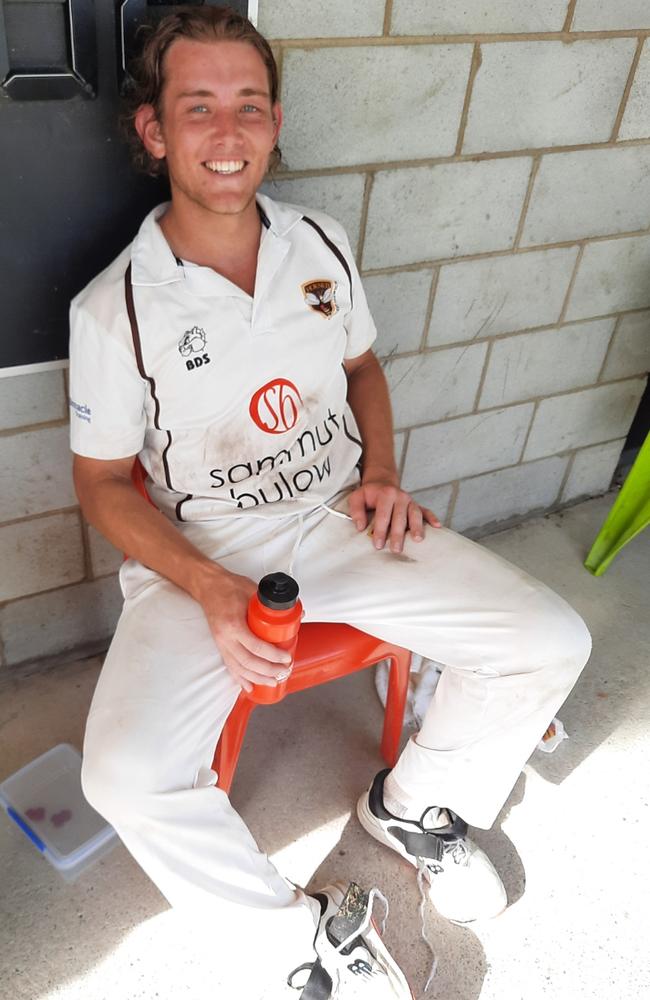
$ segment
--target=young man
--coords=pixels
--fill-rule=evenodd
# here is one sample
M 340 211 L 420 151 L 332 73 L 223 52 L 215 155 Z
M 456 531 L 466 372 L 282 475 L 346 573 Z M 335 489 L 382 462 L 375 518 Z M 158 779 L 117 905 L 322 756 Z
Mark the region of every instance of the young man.
M 394 770 L 378 774 L 358 803 L 358 819 L 373 837 L 405 857 L 424 875 L 434 907 L 458 923 L 497 914 L 507 905 L 504 889 L 492 864 L 467 836 L 467 823 L 488 829 L 542 733 L 575 682 L 590 653 L 589 633 L 576 614 L 547 588 L 470 541 L 440 527 L 437 519 L 400 488 L 393 455 L 391 416 L 385 380 L 370 348 L 376 333 L 342 226 L 320 212 L 303 211 L 257 194 L 274 156 L 282 119 L 275 64 L 268 45 L 246 20 L 219 8 L 187 8 L 165 20 L 145 42 L 132 120 L 148 166 L 168 172 L 172 200 L 147 216 L 134 242 L 74 300 L 71 313 L 72 442 L 77 490 L 86 518 L 131 559 L 121 569 L 125 606 L 93 698 L 86 731 L 83 780 L 86 794 L 170 901 L 208 919 L 225 955 L 248 956 L 243 996 L 257 996 L 258 983 L 284 979 L 304 997 L 410 997 L 407 983 L 370 919 L 376 894 L 334 885 L 311 897 L 289 884 L 259 850 L 209 769 L 216 739 L 242 687 L 277 683 L 288 671 L 286 654 L 249 633 L 244 612 L 258 579 L 269 571 L 291 571 L 299 582 L 308 620 L 345 622 L 447 664 L 420 733 L 410 741 Z M 138 496 L 129 478 L 136 455 L 145 467 L 154 508 Z

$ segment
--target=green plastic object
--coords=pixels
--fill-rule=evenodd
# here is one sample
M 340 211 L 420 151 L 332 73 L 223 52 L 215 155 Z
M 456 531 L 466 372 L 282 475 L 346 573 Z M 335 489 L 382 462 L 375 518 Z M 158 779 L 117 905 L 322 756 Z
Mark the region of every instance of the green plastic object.
M 650 524 L 650 435 L 648 435 L 635 461 L 613 506 L 593 544 L 585 563 L 585 567 L 596 576 L 602 575 L 617 554 L 625 545 Z

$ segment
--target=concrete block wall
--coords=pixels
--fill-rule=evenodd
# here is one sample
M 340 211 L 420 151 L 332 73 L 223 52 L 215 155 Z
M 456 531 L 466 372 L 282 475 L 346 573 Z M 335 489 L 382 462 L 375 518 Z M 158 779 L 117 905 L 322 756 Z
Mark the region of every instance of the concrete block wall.
M 650 8 L 643 0 L 541 0 L 534 4 L 480 0 L 393 0 L 323 6 L 313 0 L 260 0 L 259 25 L 272 40 L 279 58 L 286 119 L 283 140 L 284 167 L 267 192 L 281 199 L 324 209 L 346 224 L 380 333 L 376 345 L 391 388 L 403 483 L 454 528 L 475 534 L 510 518 L 560 505 L 607 490 L 650 369 Z
M 453 528 L 473 533 L 504 520 L 560 505 L 607 490 L 650 368 L 650 6 L 643 0 L 542 0 L 527 5 L 517 0 L 366 0 L 358 4 L 309 0 L 259 0 L 259 28 L 272 40 L 279 62 L 286 123 L 282 141 L 285 165 L 267 192 L 283 200 L 324 209 L 345 223 L 380 331 L 376 347 L 393 393 L 397 451 L 404 484 Z M 83 522 L 71 485 L 64 370 L 0 379 L 0 667 L 105 644 L 114 627 L 121 601 L 116 576 L 121 556 Z

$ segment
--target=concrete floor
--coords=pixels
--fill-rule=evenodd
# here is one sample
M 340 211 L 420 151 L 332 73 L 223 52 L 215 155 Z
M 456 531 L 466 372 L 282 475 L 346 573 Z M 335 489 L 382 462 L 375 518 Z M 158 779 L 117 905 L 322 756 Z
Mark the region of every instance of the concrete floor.
M 487 547 L 529 570 L 567 598 L 586 619 L 595 640 L 590 665 L 560 713 L 570 736 L 553 755 L 533 754 L 492 832 L 475 834 L 504 876 L 511 906 L 499 919 L 468 930 L 427 914 L 427 931 L 434 943 L 438 969 L 426 996 L 432 1000 L 569 1000 L 650 997 L 648 926 L 648 819 L 650 676 L 648 671 L 650 530 L 622 552 L 602 579 L 592 578 L 580 565 L 612 501 L 611 495 L 485 538 Z M 120 844 L 73 884 L 66 884 L 10 822 L 0 816 L 0 995 L 15 1000 L 157 1000 L 245 997 L 245 989 L 218 981 L 219 941 L 192 935 Z M 254 714 L 231 797 L 259 841 L 289 878 L 311 886 L 349 877 L 381 886 L 392 902 L 386 936 L 421 998 L 432 957 L 420 936 L 417 889 L 412 869 L 365 835 L 351 810 L 358 794 L 381 764 L 378 749 L 382 715 L 369 671 L 295 697 Z M 0 691 L 0 780 L 60 741 L 81 747 L 84 719 L 101 663 L 97 657 L 1 684 Z

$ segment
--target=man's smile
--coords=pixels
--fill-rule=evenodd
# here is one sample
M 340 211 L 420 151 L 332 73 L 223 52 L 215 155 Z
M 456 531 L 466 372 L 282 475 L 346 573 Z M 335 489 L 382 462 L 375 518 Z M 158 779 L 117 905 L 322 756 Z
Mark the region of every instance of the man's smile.
M 211 160 L 209 161 L 204 161 L 202 165 L 214 173 L 228 175 L 236 174 L 242 172 L 247 164 L 244 160 Z

